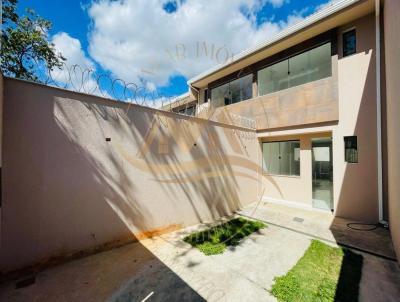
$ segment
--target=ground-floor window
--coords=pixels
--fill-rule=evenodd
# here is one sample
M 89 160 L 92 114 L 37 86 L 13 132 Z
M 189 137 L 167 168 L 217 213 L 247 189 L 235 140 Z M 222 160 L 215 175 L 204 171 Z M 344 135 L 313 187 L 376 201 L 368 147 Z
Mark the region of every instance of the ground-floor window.
M 281 175 L 296 176 L 300 176 L 300 140 L 294 140 L 292 141 L 268 142 L 262 144 L 263 148 L 263 167 L 264 171 L 270 174 Z
M 346 136 L 348 137 L 344 137 L 345 151 L 345 161 L 349 163 L 358 163 L 358 157 L 357 140 L 357 136 Z

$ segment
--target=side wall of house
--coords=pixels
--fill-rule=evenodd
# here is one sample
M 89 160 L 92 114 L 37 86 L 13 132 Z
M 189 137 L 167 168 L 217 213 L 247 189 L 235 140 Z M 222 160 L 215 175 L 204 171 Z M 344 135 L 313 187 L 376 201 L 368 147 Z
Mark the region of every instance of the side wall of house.
M 338 32 L 338 47 L 339 51 L 338 68 L 339 90 L 339 122 L 333 137 L 334 190 L 336 215 L 355 220 L 374 223 L 378 221 L 377 152 L 376 109 L 376 79 L 375 56 L 375 18 L 373 13 L 355 21 L 340 28 Z M 344 136 L 357 136 L 358 158 L 358 163 L 346 163 L 344 155 Z M 356 53 L 349 56 L 343 57 L 342 34 L 353 27 L 356 31 Z
M 400 263 L 400 260 L 400 165 L 399 157 L 400 153 L 400 120 L 399 116 L 400 110 L 400 39 L 399 31 L 400 27 L 400 2 L 397 0 L 385 0 L 384 7 L 384 28 L 385 50 L 386 71 L 387 129 L 388 172 L 388 194 L 389 216 L 389 223 L 394 246 Z
M 52 259 L 110 244 L 117 244 L 153 234 L 158 234 L 204 221 L 210 221 L 229 214 L 241 207 L 257 200 L 258 160 L 258 143 L 253 131 L 226 126 L 205 120 L 155 110 L 143 107 L 5 78 L 4 118 L 3 171 L 1 258 L 1 270 L 5 272 Z

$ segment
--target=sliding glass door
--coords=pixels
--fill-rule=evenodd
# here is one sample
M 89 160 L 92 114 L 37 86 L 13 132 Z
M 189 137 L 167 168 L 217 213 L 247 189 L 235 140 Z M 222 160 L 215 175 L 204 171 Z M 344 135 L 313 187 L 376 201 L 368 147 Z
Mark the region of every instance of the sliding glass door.
M 333 210 L 333 176 L 332 153 L 332 138 L 316 138 L 312 140 L 312 184 L 313 206 L 315 208 L 327 210 Z

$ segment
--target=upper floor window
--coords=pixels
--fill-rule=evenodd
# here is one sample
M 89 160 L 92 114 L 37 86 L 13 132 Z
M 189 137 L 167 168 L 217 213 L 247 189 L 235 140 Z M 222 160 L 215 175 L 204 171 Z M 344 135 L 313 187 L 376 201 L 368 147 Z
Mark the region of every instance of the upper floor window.
M 355 53 L 356 53 L 356 30 L 354 29 L 344 32 L 343 35 L 343 57 L 351 55 Z
M 187 115 L 195 116 L 196 112 L 196 106 L 194 105 L 192 105 L 188 107 L 184 107 L 177 110 L 176 112 L 179 113 Z
M 252 98 L 252 81 L 253 77 L 252 74 L 247 75 L 227 83 L 212 89 L 211 92 L 211 101 L 213 106 L 218 107 L 235 103 L 246 100 Z
M 307 51 L 275 64 L 258 71 L 258 95 L 263 95 L 296 86 L 328 77 L 332 75 L 331 60 L 331 44 L 330 42 Z

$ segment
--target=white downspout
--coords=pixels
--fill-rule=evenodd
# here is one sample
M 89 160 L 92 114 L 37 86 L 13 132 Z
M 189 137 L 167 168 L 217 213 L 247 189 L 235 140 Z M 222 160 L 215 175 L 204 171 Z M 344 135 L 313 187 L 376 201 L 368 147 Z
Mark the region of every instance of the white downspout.
M 382 120 L 381 113 L 382 115 L 381 100 L 381 47 L 380 43 L 381 39 L 380 28 L 380 0 L 375 0 L 375 23 L 376 45 L 376 107 L 377 137 L 377 155 L 378 189 L 379 215 L 379 222 L 386 224 L 388 223 L 383 219 L 383 194 L 382 161 Z

